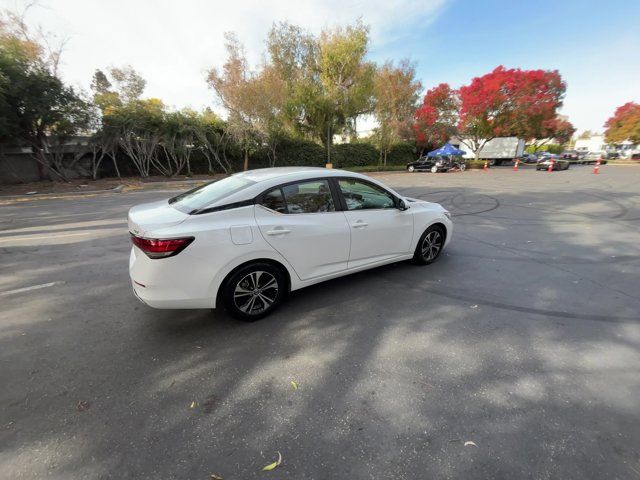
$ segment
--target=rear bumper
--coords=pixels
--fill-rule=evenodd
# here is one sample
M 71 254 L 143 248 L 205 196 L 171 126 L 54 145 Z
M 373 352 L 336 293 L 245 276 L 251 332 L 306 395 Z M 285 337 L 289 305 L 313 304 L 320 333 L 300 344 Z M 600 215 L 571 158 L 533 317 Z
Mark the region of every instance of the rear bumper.
M 129 270 L 133 294 L 144 304 L 151 307 L 161 309 L 182 309 L 215 308 L 215 296 L 210 294 L 203 285 L 208 286 L 210 281 L 202 282 L 196 272 L 195 266 L 185 261 L 184 251 L 180 262 L 172 262 L 172 258 L 154 260 L 150 259 L 134 246 L 130 253 Z

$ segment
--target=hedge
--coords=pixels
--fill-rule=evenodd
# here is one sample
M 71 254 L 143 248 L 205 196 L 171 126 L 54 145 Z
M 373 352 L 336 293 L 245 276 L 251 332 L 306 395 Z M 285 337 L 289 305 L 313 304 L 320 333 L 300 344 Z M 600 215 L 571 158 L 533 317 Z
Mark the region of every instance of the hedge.
M 277 147 L 275 166 L 310 166 L 319 167 L 324 166 L 327 161 L 326 149 L 319 144 L 309 140 L 294 138 L 284 138 Z M 382 170 L 380 152 L 373 144 L 365 142 L 334 144 L 331 149 L 331 162 L 335 168 L 366 168 L 372 171 Z M 387 156 L 387 169 L 396 166 L 404 166 L 416 158 L 415 147 L 407 143 L 399 143 L 392 146 Z M 270 166 L 268 148 L 262 148 L 249 154 L 249 169 L 265 168 Z M 229 145 L 226 156 L 234 172 L 242 171 L 244 164 L 243 152 L 234 145 Z M 206 159 L 201 152 L 195 151 L 190 160 L 192 174 L 205 174 L 209 173 Z M 118 154 L 118 165 L 123 176 L 136 176 L 137 171 L 132 163 L 121 150 Z M 110 159 L 105 158 L 101 166 L 101 176 L 115 176 L 116 172 Z M 215 173 L 221 173 L 219 167 L 214 163 Z M 187 174 L 186 167 L 180 174 Z M 153 170 L 152 175 L 159 173 Z M 159 150 L 158 155 L 164 155 Z
M 417 155 L 415 146 L 409 143 L 397 143 L 392 146 L 387 156 L 387 165 L 404 165 L 417 159 Z
M 331 158 L 331 162 L 335 168 L 345 168 L 357 166 L 377 165 L 380 157 L 379 152 L 373 145 L 366 143 L 345 143 L 332 146 Z

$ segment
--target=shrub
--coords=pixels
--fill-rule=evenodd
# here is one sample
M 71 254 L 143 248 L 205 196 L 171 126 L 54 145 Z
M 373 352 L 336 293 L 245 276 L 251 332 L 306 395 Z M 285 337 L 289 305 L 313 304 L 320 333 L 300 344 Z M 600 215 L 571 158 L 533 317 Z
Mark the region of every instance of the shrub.
M 414 145 L 409 143 L 397 143 L 392 146 L 387 156 L 387 165 L 405 165 L 410 162 L 414 161 L 417 157 L 416 153 L 416 149 Z
M 276 166 L 324 166 L 326 159 L 326 153 L 324 148 L 318 144 L 312 141 L 302 139 L 288 138 L 281 143 L 277 149 Z
M 374 146 L 368 143 L 345 143 L 332 146 L 331 161 L 335 168 L 346 168 L 356 166 L 377 165 L 379 162 L 379 152 Z

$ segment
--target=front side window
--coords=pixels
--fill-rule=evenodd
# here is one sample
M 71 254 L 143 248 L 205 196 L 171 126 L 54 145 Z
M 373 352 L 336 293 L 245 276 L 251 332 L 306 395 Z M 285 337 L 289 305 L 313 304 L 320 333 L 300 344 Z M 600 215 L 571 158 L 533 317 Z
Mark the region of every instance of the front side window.
M 395 204 L 394 197 L 388 192 L 382 188 L 369 183 L 354 179 L 340 179 L 338 183 L 346 202 L 347 210 L 380 209 L 395 208 Z
M 287 185 L 282 187 L 282 191 L 286 204 L 288 214 L 334 212 L 335 208 L 328 181 L 326 180 L 312 180 L 314 181 L 303 182 Z

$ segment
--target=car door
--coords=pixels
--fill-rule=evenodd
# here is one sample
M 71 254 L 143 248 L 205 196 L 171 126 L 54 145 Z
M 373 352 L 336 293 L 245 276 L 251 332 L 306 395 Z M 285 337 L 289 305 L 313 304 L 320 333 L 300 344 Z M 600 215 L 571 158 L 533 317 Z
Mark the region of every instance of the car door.
M 301 280 L 308 280 L 346 270 L 349 255 L 350 237 L 350 229 L 343 212 L 336 208 L 336 198 L 327 179 L 312 179 L 283 185 L 270 189 L 259 197 L 255 210 L 256 221 L 265 240 L 290 263 Z
M 394 195 L 383 188 L 371 182 L 365 180 L 352 178 L 337 178 L 337 182 L 344 203 L 345 213 L 351 232 L 351 244 L 349 256 L 348 268 L 350 269 L 387 260 L 407 254 L 410 250 L 413 234 L 413 216 L 409 210 L 402 211 L 396 208 L 396 199 Z

